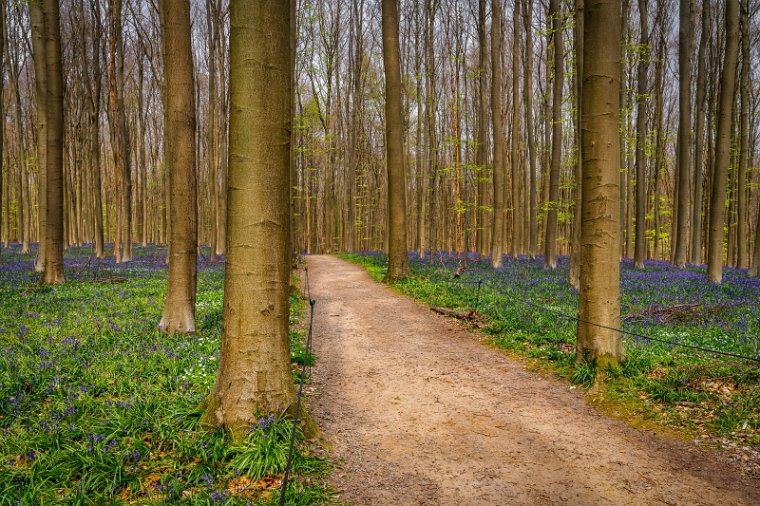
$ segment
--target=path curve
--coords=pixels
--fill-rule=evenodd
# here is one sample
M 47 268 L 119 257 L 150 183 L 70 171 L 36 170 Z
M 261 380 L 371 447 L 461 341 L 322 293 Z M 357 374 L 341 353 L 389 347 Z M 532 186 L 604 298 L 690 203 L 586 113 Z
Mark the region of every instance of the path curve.
M 716 456 L 610 419 L 590 408 L 577 390 L 571 391 L 564 383 L 539 376 L 513 360 L 484 345 L 454 321 L 430 312 L 427 308 L 371 280 L 362 268 L 331 256 L 311 256 L 307 259 L 312 297 L 316 299 L 313 342 L 318 357 L 309 407 L 341 467 L 331 477 L 342 499 L 356 505 L 673 504 L 760 504 L 760 480 L 741 476 L 729 465 L 718 461 Z

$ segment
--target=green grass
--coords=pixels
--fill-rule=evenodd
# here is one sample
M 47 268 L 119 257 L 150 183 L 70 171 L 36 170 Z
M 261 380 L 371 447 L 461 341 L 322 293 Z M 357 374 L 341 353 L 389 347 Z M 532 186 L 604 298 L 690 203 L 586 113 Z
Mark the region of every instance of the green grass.
M 286 419 L 260 419 L 241 444 L 234 444 L 226 432 L 201 428 L 199 406 L 213 384 L 217 370 L 221 323 L 223 265 L 201 262 L 198 281 L 197 334 L 188 336 L 162 334 L 156 330 L 166 290 L 165 249 L 137 247 L 135 261 L 118 266 L 109 261 L 88 261 L 89 249 L 73 249 L 67 252 L 67 284 L 42 288 L 31 268 L 33 257 L 4 249 L 0 271 L 0 505 L 79 504 L 167 504 L 208 505 L 277 504 L 277 477 L 282 475 L 292 423 Z M 308 446 L 300 443 L 287 504 L 321 504 L 331 496 L 324 480 L 329 464 L 309 455 Z M 294 362 L 305 361 L 302 330 L 291 332 Z M 304 316 L 304 304 L 294 295 L 291 318 L 294 328 Z

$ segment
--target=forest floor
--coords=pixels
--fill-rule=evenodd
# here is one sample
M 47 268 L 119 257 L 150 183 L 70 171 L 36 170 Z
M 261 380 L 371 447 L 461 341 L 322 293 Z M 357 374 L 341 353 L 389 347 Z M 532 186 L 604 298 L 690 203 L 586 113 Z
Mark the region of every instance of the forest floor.
M 310 389 L 309 407 L 339 468 L 331 475 L 340 500 L 356 504 L 442 505 L 555 504 L 760 504 L 760 478 L 745 473 L 723 454 L 610 419 L 590 406 L 582 391 L 564 382 L 529 371 L 524 364 L 480 342 L 481 338 L 449 318 L 434 314 L 428 308 L 373 281 L 363 268 L 330 256 L 309 256 L 308 261 L 311 295 L 315 299 L 314 344 L 318 359 Z

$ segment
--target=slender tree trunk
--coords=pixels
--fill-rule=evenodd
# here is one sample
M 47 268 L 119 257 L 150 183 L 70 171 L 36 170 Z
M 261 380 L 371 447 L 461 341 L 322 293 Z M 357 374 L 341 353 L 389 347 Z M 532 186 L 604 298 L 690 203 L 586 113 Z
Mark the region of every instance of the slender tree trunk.
M 63 78 L 59 4 L 57 0 L 43 0 L 42 7 L 45 38 L 46 90 L 47 134 L 46 138 L 47 152 L 47 207 L 45 260 L 42 280 L 43 284 L 59 284 L 65 281 L 63 266 L 63 165 L 64 143 L 63 90 Z
M 749 82 L 750 76 L 750 34 L 749 27 L 750 21 L 749 0 L 741 0 L 741 39 L 742 55 L 740 93 L 740 148 L 737 178 L 738 178 L 737 199 L 737 228 L 736 233 L 737 255 L 737 268 L 748 268 L 747 227 L 747 172 L 749 164 L 749 126 L 750 116 L 749 112 L 750 88 Z
M 727 0 L 725 14 L 726 40 L 724 62 L 721 78 L 717 134 L 716 133 L 715 161 L 710 204 L 710 219 L 708 243 L 708 276 L 710 281 L 714 283 L 722 283 L 723 252 L 726 191 L 730 141 L 733 118 L 733 108 L 736 80 L 736 69 L 738 56 L 739 38 L 739 0 Z
M 189 0 L 162 0 L 160 7 L 164 67 L 166 83 L 165 101 L 166 155 L 166 168 L 169 172 L 171 199 L 170 218 L 173 224 L 169 244 L 168 286 L 166 300 L 159 328 L 165 332 L 191 333 L 195 331 L 196 269 L 197 255 L 197 199 L 195 166 L 196 160 L 196 147 L 195 138 L 196 116 Z
M 512 185 L 512 228 L 511 255 L 516 258 L 524 251 L 524 224 L 525 220 L 524 207 L 522 203 L 524 195 L 524 170 L 521 162 L 522 140 L 522 128 L 520 118 L 520 75 L 521 71 L 520 64 L 520 23 L 522 16 L 522 0 L 515 0 L 515 7 L 513 15 L 512 73 L 512 136 L 510 146 L 510 163 L 512 171 L 511 181 Z
M 267 413 L 281 413 L 292 408 L 295 400 L 288 344 L 288 295 L 290 267 L 289 227 L 289 181 L 292 75 L 290 52 L 290 4 L 279 0 L 260 0 L 253 10 L 248 0 L 230 0 L 230 122 L 227 254 L 223 309 L 223 330 L 219 372 L 215 386 L 207 401 L 203 423 L 225 427 L 231 431 L 235 440 L 240 440 L 257 416 Z
M 553 55 L 554 63 L 552 111 L 552 151 L 549 184 L 549 199 L 546 223 L 544 248 L 545 252 L 544 264 L 545 268 L 554 270 L 557 266 L 557 235 L 558 211 L 560 195 L 559 188 L 562 150 L 562 92 L 564 84 L 564 49 L 562 27 L 563 22 L 560 7 L 560 0 L 551 0 L 549 4 L 549 16 L 552 21 L 552 31 L 554 43 L 554 51 Z
M 29 3 L 32 34 L 32 50 L 35 74 L 35 92 L 37 140 L 38 190 L 38 229 L 39 245 L 35 265 L 35 270 L 43 273 L 45 262 L 47 203 L 47 114 L 46 102 L 47 98 L 45 40 L 44 23 L 41 0 L 36 0 Z
M 586 0 L 584 8 L 584 63 L 582 109 L 583 203 L 581 283 L 579 298 L 579 317 L 576 361 L 593 361 L 597 368 L 597 379 L 601 378 L 625 356 L 620 334 L 614 330 L 620 326 L 620 299 L 619 254 L 620 250 L 619 201 L 619 113 L 620 45 L 609 42 L 620 40 L 621 12 L 619 3 L 602 0 Z M 595 326 L 584 322 L 593 322 L 606 327 Z
M 568 282 L 575 290 L 580 290 L 581 246 L 583 195 L 583 158 L 581 152 L 577 157 L 575 171 L 576 188 L 575 193 L 575 204 L 573 221 L 572 240 L 568 273 Z M 577 102 L 576 113 L 576 141 L 578 146 L 583 147 L 581 126 L 582 114 L 581 106 L 583 93 L 583 60 L 584 42 L 583 38 L 584 24 L 584 13 L 585 5 L 584 0 L 576 0 L 575 29 L 576 73 L 576 98 Z
M 505 154 L 502 109 L 502 65 L 501 61 L 502 45 L 502 8 L 500 0 L 496 0 L 492 6 L 491 45 L 491 97 L 493 144 L 493 186 L 494 214 L 492 223 L 491 246 L 491 265 L 495 268 L 502 267 L 504 247 L 504 221 L 505 207 L 504 203 L 505 173 L 504 158 Z
M 4 58 L 5 50 L 4 45 L 6 33 L 5 22 L 5 3 L 0 3 L 0 118 L 5 118 L 4 101 L 2 98 L 4 95 L 4 77 L 5 65 Z M 4 155 L 5 123 L 0 124 L 0 214 L 3 210 L 3 180 L 2 176 L 4 172 Z M 2 252 L 2 244 L 0 241 L 0 261 Z
M 527 0 L 525 7 L 524 21 L 526 47 L 525 48 L 524 91 L 524 102 L 527 137 L 529 180 L 529 230 L 528 253 L 531 259 L 535 258 L 537 249 L 538 235 L 537 212 L 537 183 L 536 148 L 533 112 L 533 39 L 532 26 L 533 0 Z
M 690 193 L 691 157 L 691 57 L 693 50 L 692 12 L 694 7 L 694 0 L 680 0 L 679 29 L 679 109 L 677 195 L 677 221 L 674 232 L 674 241 L 673 262 L 676 267 L 682 268 L 686 265 L 690 203 L 689 198 Z
M 694 173 L 694 190 L 692 211 L 691 240 L 691 264 L 700 264 L 702 259 L 702 223 L 703 177 L 704 141 L 705 119 L 707 112 L 707 108 L 705 104 L 707 75 L 706 62 L 707 57 L 706 53 L 710 42 L 712 28 L 710 10 L 710 0 L 702 0 L 702 25 L 697 60 L 697 77 L 695 103 L 696 116 L 694 130 L 695 142 L 693 175 Z
M 647 251 L 646 234 L 646 178 L 645 174 L 646 162 L 645 146 L 646 138 L 646 126 L 647 80 L 650 53 L 648 27 L 648 0 L 638 0 L 640 20 L 640 37 L 637 74 L 637 102 L 636 125 L 636 204 L 634 266 L 639 269 L 643 269 Z
M 383 59 L 385 74 L 386 151 L 388 204 L 388 269 L 385 277 L 386 281 L 393 281 L 406 277 L 409 273 L 406 230 L 406 181 L 403 154 L 403 134 L 400 61 L 398 0 L 382 0 Z

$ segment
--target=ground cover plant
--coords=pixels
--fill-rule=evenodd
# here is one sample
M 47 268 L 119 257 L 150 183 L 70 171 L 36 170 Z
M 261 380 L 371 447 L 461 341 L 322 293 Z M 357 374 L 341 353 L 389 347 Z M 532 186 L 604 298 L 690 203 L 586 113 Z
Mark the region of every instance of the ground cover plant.
M 70 248 L 66 254 L 66 285 L 41 287 L 32 268 L 33 255 L 20 255 L 17 247 L 4 250 L 0 267 L 0 505 L 35 504 L 276 504 L 280 496 L 276 487 L 283 472 L 292 425 L 288 419 L 261 417 L 241 444 L 234 445 L 226 433 L 200 427 L 200 403 L 214 382 L 221 329 L 223 263 L 199 262 L 197 331 L 195 335 L 166 335 L 156 331 L 166 290 L 166 249 L 156 247 L 136 248 L 135 260 L 125 264 L 93 259 L 91 248 Z M 295 460 L 287 504 L 317 504 L 329 497 L 323 478 L 328 466 L 301 444 Z M 294 363 L 306 360 L 302 332 L 291 332 Z M 294 295 L 291 322 L 296 325 L 304 312 L 304 304 Z
M 614 410 L 627 409 L 629 415 L 678 428 L 707 440 L 754 447 L 760 444 L 760 369 L 755 361 L 715 355 L 672 343 L 705 348 L 756 359 L 760 358 L 760 279 L 747 277 L 746 271 L 726 268 L 723 284 L 708 283 L 704 266 L 692 266 L 681 271 L 664 262 L 647 261 L 643 270 L 634 269 L 630 261 L 623 261 L 621 273 L 623 329 L 638 336 L 624 335 L 628 359 L 619 370 L 607 371 L 607 379 L 600 395 L 606 401 L 614 401 Z M 537 360 L 577 383 L 590 385 L 597 373 L 590 366 L 574 364 L 576 320 L 564 317 L 577 315 L 577 293 L 567 285 L 567 258 L 561 258 L 559 268 L 554 271 L 544 270 L 542 259 L 505 258 L 504 267 L 493 270 L 487 260 L 461 259 L 448 255 L 434 255 L 424 259 L 412 254 L 410 261 L 412 276 L 394 285 L 397 289 L 430 305 L 456 309 L 464 313 L 472 311 L 477 324 L 493 344 Z M 385 272 L 385 256 L 381 254 L 344 255 L 365 267 L 379 281 Z

